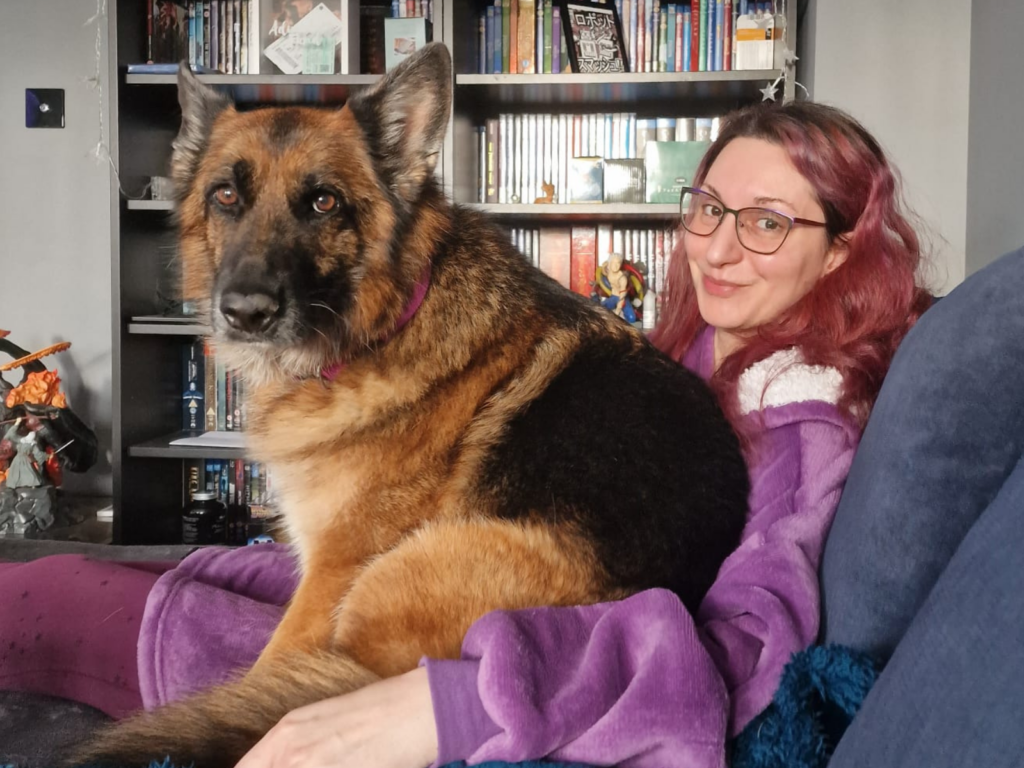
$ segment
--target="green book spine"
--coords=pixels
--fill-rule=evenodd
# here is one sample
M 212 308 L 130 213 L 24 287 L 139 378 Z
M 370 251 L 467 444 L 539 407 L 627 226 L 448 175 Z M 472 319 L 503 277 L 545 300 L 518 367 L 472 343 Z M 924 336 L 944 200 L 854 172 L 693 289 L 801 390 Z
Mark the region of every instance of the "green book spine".
M 698 59 L 699 71 L 707 71 L 707 58 L 708 0 L 700 0 L 699 27 L 699 46 Z
M 552 73 L 553 32 L 552 28 L 553 10 L 552 0 L 545 0 L 544 5 L 544 41 L 543 64 L 543 72 L 547 74 Z
M 511 51 L 510 40 L 510 32 L 511 28 L 510 24 L 511 0 L 501 0 L 502 60 L 502 73 L 511 73 L 510 64 L 510 55 Z

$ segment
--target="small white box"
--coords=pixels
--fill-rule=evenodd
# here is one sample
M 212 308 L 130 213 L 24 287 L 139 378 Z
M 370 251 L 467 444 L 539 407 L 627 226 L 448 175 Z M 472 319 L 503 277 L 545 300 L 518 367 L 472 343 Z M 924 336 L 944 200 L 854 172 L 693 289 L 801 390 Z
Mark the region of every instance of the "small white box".
M 390 71 L 405 59 L 431 41 L 432 33 L 431 24 L 427 19 L 418 17 L 410 18 L 385 18 L 385 57 L 386 71 Z

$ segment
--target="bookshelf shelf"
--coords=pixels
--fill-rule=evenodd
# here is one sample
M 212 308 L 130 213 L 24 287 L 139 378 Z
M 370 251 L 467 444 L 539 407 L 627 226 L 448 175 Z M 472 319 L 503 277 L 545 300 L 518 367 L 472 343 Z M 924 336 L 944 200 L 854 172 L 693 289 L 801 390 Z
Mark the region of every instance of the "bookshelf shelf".
M 468 206 L 475 209 L 503 219 L 589 221 L 630 220 L 645 220 L 668 221 L 678 216 L 678 206 L 674 204 L 621 204 L 615 203 L 591 204 L 486 204 L 475 203 Z
M 177 432 L 128 446 L 128 455 L 135 458 L 190 459 L 206 459 L 225 460 L 245 458 L 245 450 L 233 447 L 202 447 L 171 445 L 171 441 L 189 436 L 190 432 Z
M 667 99 L 693 98 L 720 101 L 748 101 L 757 97 L 767 81 L 773 81 L 781 74 L 781 70 L 747 70 L 743 71 L 648 73 L 518 75 L 502 74 L 456 74 L 456 88 L 465 92 L 468 99 L 488 101 L 491 105 L 514 107 L 544 105 L 556 107 L 599 103 L 630 102 L 632 107 L 664 106 L 663 101 Z
M 198 324 L 158 323 L 130 322 L 127 329 L 129 334 L 179 336 L 204 336 L 209 334 L 210 330 L 207 326 Z
M 167 200 L 154 200 L 144 199 L 142 200 L 130 199 L 126 201 L 128 210 L 149 211 L 172 211 L 174 207 L 173 201 Z
M 339 103 L 344 101 L 353 93 L 371 86 L 380 79 L 381 75 L 241 75 L 206 74 L 198 76 L 200 80 L 227 92 L 237 102 L 242 104 L 267 102 L 280 103 Z M 139 86 L 176 86 L 177 74 L 137 74 L 126 74 L 125 84 Z

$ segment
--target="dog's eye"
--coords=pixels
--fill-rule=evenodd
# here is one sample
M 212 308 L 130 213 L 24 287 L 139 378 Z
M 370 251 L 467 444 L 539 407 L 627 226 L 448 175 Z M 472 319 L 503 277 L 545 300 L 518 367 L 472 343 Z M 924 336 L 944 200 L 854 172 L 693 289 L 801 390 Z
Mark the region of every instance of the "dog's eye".
M 215 189 L 214 197 L 219 204 L 226 207 L 235 206 L 238 202 L 238 195 L 235 189 L 229 185 L 224 185 Z
M 315 199 L 313 203 L 314 210 L 318 213 L 324 214 L 329 213 L 336 209 L 338 205 L 338 198 L 334 194 L 327 192 L 321 192 Z

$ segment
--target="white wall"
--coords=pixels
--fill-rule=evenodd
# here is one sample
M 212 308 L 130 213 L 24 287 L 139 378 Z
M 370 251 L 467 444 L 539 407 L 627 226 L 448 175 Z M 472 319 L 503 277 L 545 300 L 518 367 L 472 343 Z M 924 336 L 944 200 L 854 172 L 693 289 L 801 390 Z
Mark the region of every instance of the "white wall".
M 67 490 L 109 495 L 111 484 L 107 456 L 110 445 L 111 330 L 109 188 L 108 165 L 89 157 L 100 136 L 100 105 L 98 93 L 82 80 L 96 71 L 96 25 L 83 26 L 97 8 L 90 0 L 35 0 L 31 2 L 3 2 L 4 22 L 0 27 L 0 258 L 0 326 L 12 332 L 9 340 L 32 350 L 60 340 L 72 341 L 71 350 L 45 361 L 50 368 L 57 367 L 73 409 L 98 432 L 103 455 L 97 468 L 84 475 L 67 474 Z M 66 104 L 65 129 L 26 129 L 25 124 L 25 88 L 64 88 Z M 99 19 L 105 50 L 99 68 L 106 94 L 106 19 Z
M 857 118 L 877 137 L 901 171 L 908 203 L 922 219 L 923 229 L 929 237 L 935 267 L 931 287 L 944 294 L 965 277 L 968 174 L 969 87 L 971 80 L 971 2 L 964 0 L 860 0 L 855 4 L 826 0 L 812 1 L 802 32 L 814 35 L 812 47 L 800 46 L 804 60 L 801 69 L 814 99 L 842 108 Z
M 1004 253 L 1024 246 L 1024 143 L 1021 139 L 1024 116 L 1024 8 L 1019 0 L 973 0 L 971 35 L 971 84 L 967 226 L 967 270 L 968 274 L 991 262 Z

